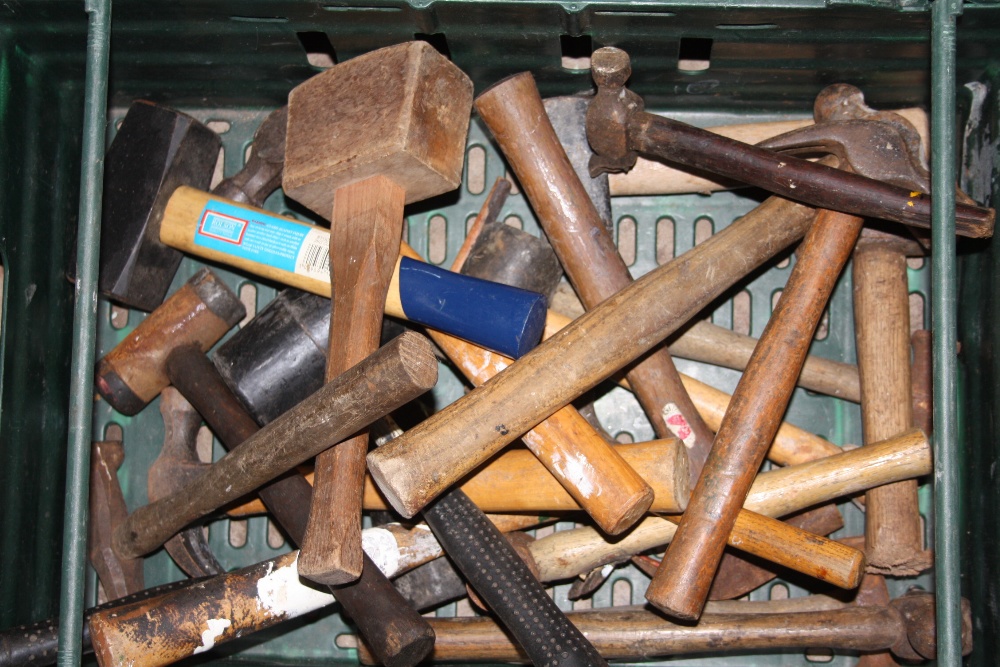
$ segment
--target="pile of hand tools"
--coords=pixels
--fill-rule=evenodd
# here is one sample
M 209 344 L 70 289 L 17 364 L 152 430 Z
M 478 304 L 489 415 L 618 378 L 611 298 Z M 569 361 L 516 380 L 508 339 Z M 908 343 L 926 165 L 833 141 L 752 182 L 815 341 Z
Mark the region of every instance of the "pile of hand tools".
M 356 629 L 361 662 L 406 667 L 425 660 L 580 665 L 708 652 L 819 648 L 860 653 L 866 665 L 935 658 L 934 596 L 919 589 L 891 600 L 883 576 L 908 577 L 931 569 L 917 497 L 918 480 L 931 474 L 927 333 L 911 333 L 906 258 L 929 254 L 930 186 L 922 149 L 920 111 L 875 111 L 853 85 L 830 85 L 817 96 L 813 122 L 705 130 L 647 112 L 641 97 L 628 89 L 629 55 L 609 46 L 592 54 L 593 96 L 542 100 L 531 72 L 503 79 L 474 97 L 472 80 L 429 44 L 414 40 L 339 63 L 296 87 L 258 129 L 245 168 L 208 191 L 221 141 L 213 131 L 183 113 L 140 100 L 131 106 L 107 155 L 101 290 L 110 301 L 150 313 L 99 360 L 96 391 L 120 416 L 136 415 L 157 398 L 164 427 L 163 447 L 148 472 L 148 505 L 128 508 L 116 472 L 129 457 L 127 440 L 93 443 L 89 557 L 109 602 L 86 612 L 84 639 L 103 667 L 167 665 L 335 603 Z M 700 192 L 743 183 L 769 193 L 756 208 L 691 249 L 635 280 L 614 242 L 611 195 Z M 451 193 L 462 184 L 471 114 L 488 128 L 544 231 L 542 239 L 499 220 L 511 184 L 498 179 L 449 270 L 425 262 L 403 239 L 406 206 Z M 711 305 L 794 248 L 797 257 L 759 340 L 698 320 Z M 226 571 L 204 535 L 205 522 L 268 513 L 294 551 Z M 861 404 L 864 445 L 848 450 L 782 420 L 796 386 Z M 851 260 L 857 366 L 810 356 L 810 346 L 832 293 Z M 616 566 L 632 563 L 650 576 L 644 605 L 564 612 L 545 586 L 573 580 L 576 598 L 593 592 Z M 604 431 L 586 397 L 617 383 L 635 394 L 657 439 L 621 445 Z M 54 622 L 0 634 L 0 664 L 45 664 L 55 659 Z M 253 318 L 213 266 L 279 285 L 283 291 Z M 741 370 L 732 396 L 677 371 L 673 355 Z M 162 547 L 191 579 L 145 592 L 142 558 Z M 466 395 L 425 415 L 418 399 L 435 386 L 442 363 L 468 381 Z M 959 196 L 957 233 L 982 239 L 993 234 L 994 212 Z M 812 587 L 816 594 L 783 601 L 736 601 L 780 575 Z M 261 208 L 279 187 L 292 198 L 329 227 Z M 421 613 L 468 595 L 481 610 L 475 618 L 425 618 Z M 865 534 L 831 539 L 845 524 L 836 503 L 852 500 L 865 514 Z M 548 309 L 563 275 L 585 311 L 574 317 Z M 228 452 L 212 464 L 199 460 L 196 441 L 203 422 Z M 169 294 L 184 253 L 206 264 Z M 578 524 L 536 539 L 524 533 L 559 516 Z M 963 650 L 971 651 L 971 617 L 964 609 Z

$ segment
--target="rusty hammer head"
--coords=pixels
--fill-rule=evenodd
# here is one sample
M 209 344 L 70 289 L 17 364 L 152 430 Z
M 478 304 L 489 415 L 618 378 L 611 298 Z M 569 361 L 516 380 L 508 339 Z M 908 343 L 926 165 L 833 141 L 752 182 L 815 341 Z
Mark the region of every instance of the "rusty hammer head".
M 822 90 L 817 97 L 814 107 L 815 124 L 773 137 L 757 144 L 761 147 L 796 155 L 823 153 L 835 155 L 840 161 L 842 168 L 864 176 L 914 190 L 930 192 L 929 174 L 921 159 L 921 142 L 916 128 L 902 116 L 891 112 L 876 111 L 865 105 L 863 93 L 855 87 L 847 84 L 834 84 Z
M 246 315 L 245 308 L 234 293 L 213 272 L 203 268 L 141 323 L 109 353 L 98 362 L 95 377 L 95 383 L 100 394 L 119 412 L 126 415 L 135 415 L 170 383 L 164 367 L 171 350 L 183 345 L 198 345 L 204 352 L 209 349 L 230 329 Z
M 161 451 L 148 470 L 147 481 L 147 494 L 150 502 L 172 495 L 204 472 L 209 464 L 200 462 L 197 451 L 197 436 L 202 420 L 198 413 L 174 387 L 167 387 L 161 392 L 160 409 L 164 425 L 164 439 Z M 221 574 L 224 570 L 211 552 L 201 526 L 192 526 L 184 529 L 165 543 L 165 548 L 179 568 L 191 577 L 196 577 Z
M 644 111 L 644 102 L 640 96 L 624 87 L 631 74 L 630 58 L 626 52 L 615 47 L 603 47 L 593 52 L 591 59 L 592 75 L 598 90 L 587 112 L 587 137 L 595 154 L 590 159 L 590 173 L 592 177 L 607 172 L 626 172 L 636 164 L 637 153 L 629 148 L 628 131 L 628 120 L 634 113 Z
M 280 187 L 282 177 L 285 153 L 285 143 L 288 109 L 287 105 L 270 113 L 260 125 L 254 135 L 250 155 L 243 169 L 232 176 L 222 181 L 212 190 L 213 194 L 235 201 L 257 207 L 262 207 L 268 196 Z
M 297 86 L 290 94 L 285 169 L 283 180 L 285 193 L 325 218 L 330 216 L 335 189 L 377 175 L 386 176 L 404 189 L 406 203 L 422 200 L 457 188 L 461 181 L 466 136 L 472 101 L 472 82 L 466 75 L 426 42 L 415 41 L 380 49 L 341 63 Z

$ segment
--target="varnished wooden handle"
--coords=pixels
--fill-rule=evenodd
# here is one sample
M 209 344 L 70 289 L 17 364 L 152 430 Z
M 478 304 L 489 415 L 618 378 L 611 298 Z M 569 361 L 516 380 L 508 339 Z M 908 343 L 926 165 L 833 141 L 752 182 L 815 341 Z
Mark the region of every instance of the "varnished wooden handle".
M 325 379 L 328 383 L 378 348 L 382 325 L 382 312 L 400 247 L 405 189 L 384 176 L 375 176 L 337 189 L 331 218 L 330 251 L 330 277 L 333 290 L 329 343 Z M 331 585 L 344 584 L 359 578 L 363 564 L 361 538 L 361 510 L 369 432 L 364 429 L 332 448 L 316 455 L 314 489 L 305 535 L 301 544 L 300 571 L 311 580 Z
M 230 202 L 183 185 L 175 190 L 165 207 L 160 232 L 161 242 L 187 253 L 321 296 L 330 297 L 329 231 L 321 227 L 234 202 Z M 544 324 L 545 298 L 540 294 L 454 273 L 428 264 L 401 258 L 395 270 L 393 282 L 385 301 L 385 313 L 437 329 L 517 358 L 537 343 Z M 250 239 L 238 230 L 272 229 L 270 237 Z M 215 219 L 228 221 L 227 226 L 216 229 L 209 223 Z
M 434 386 L 437 376 L 437 363 L 429 341 L 416 333 L 406 333 L 392 341 L 289 412 L 260 430 L 254 437 L 216 463 L 200 477 L 178 493 L 136 510 L 116 532 L 114 546 L 121 555 L 141 555 L 154 549 L 188 523 L 257 488 L 284 472 L 342 440 L 378 417 L 395 409 Z
M 541 463 L 533 453 L 515 449 L 498 455 L 463 481 L 460 488 L 486 513 L 531 512 L 544 515 L 581 510 L 580 506 L 565 488 Z M 615 450 L 639 477 L 649 482 L 654 495 L 650 511 L 673 514 L 682 512 L 689 496 L 687 457 L 683 447 L 675 438 L 615 446 Z M 365 482 L 363 510 L 385 510 L 391 508 L 369 475 Z M 234 518 L 263 513 L 264 507 L 258 500 L 228 510 L 227 515 Z
M 890 434 L 913 427 L 911 384 L 909 300 L 906 259 L 902 252 L 888 242 L 863 236 L 854 255 L 853 276 L 857 356 L 861 381 L 862 419 L 865 442 L 878 441 Z M 924 551 L 922 523 L 918 504 L 916 480 L 908 480 L 869 490 L 866 494 L 865 538 L 870 563 L 876 571 L 895 576 L 909 576 L 918 574 L 931 565 L 930 555 Z
M 928 439 L 917 429 L 888 440 L 849 451 L 820 460 L 770 471 L 757 475 L 744 508 L 767 516 L 778 517 L 891 482 L 919 477 L 931 473 L 932 458 Z M 566 579 L 670 542 L 675 532 L 675 525 L 659 517 L 649 517 L 637 524 L 626 536 L 610 541 L 591 528 L 587 527 L 558 532 L 535 541 L 529 546 L 544 581 Z
M 737 517 L 733 530 L 727 540 L 727 544 L 743 551 L 841 588 L 852 589 L 857 587 L 865 573 L 866 560 L 864 552 L 785 523 L 753 512 L 742 510 Z M 680 517 L 668 517 L 675 524 L 680 522 Z
M 704 605 L 727 540 L 753 481 L 781 421 L 812 338 L 834 286 L 851 253 L 863 223 L 862 219 L 825 210 L 820 213 L 799 249 L 799 257 L 781 297 L 738 385 L 715 441 L 711 453 L 663 563 L 647 590 L 646 599 L 670 615 L 687 620 L 697 619 Z
M 486 459 L 576 397 L 657 344 L 740 277 L 803 236 L 814 215 L 813 210 L 773 198 L 705 242 L 646 275 L 577 320 L 485 384 L 434 415 L 388 445 L 368 454 L 369 470 L 393 506 L 405 516 L 412 516 L 425 504 Z M 742 259 L 738 266 L 731 260 L 732 252 L 738 248 Z
M 586 308 L 592 309 L 630 284 L 632 277 L 601 217 L 576 173 L 550 122 L 532 75 L 525 72 L 507 78 L 489 88 L 476 98 L 475 107 L 493 134 L 524 190 L 566 274 Z M 660 347 L 629 369 L 628 378 L 658 438 L 673 435 L 684 441 L 690 451 L 692 482 L 696 479 L 711 445 L 712 433 L 701 419 L 685 390 L 668 351 Z M 669 416 L 664 416 L 665 407 L 669 409 Z

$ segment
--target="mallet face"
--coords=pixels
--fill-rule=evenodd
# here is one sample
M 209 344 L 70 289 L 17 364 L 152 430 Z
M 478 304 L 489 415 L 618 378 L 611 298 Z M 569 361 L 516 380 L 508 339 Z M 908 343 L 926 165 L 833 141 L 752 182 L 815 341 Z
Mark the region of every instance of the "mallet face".
M 334 191 L 340 187 L 381 173 L 406 189 L 406 203 L 419 201 L 457 188 L 461 182 L 464 152 L 472 99 L 472 81 L 459 69 L 425 42 L 415 41 L 377 50 L 333 67 L 297 86 L 290 94 L 285 170 L 283 178 L 284 192 L 325 218 L 331 214 Z
M 107 154 L 104 181 L 101 260 L 99 288 L 102 294 L 119 303 L 149 312 L 161 304 L 183 256 L 179 251 L 162 244 L 159 239 L 160 218 L 166 202 L 177 186 L 186 185 L 203 189 L 209 186 L 222 141 L 212 130 L 188 115 L 145 101 L 137 101 L 132 104 Z

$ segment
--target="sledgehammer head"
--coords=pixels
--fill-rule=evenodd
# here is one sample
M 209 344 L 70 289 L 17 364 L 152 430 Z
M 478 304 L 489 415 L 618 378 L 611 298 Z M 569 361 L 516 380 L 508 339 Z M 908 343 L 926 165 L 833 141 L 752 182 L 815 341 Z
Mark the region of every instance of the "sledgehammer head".
M 184 184 L 204 190 L 209 186 L 222 142 L 216 133 L 190 116 L 146 101 L 137 101 L 132 104 L 106 156 L 104 184 L 101 256 L 99 288 L 102 294 L 119 303 L 148 312 L 159 306 L 169 288 L 182 257 L 182 252 L 159 243 L 159 229 L 163 208 L 176 187 Z

